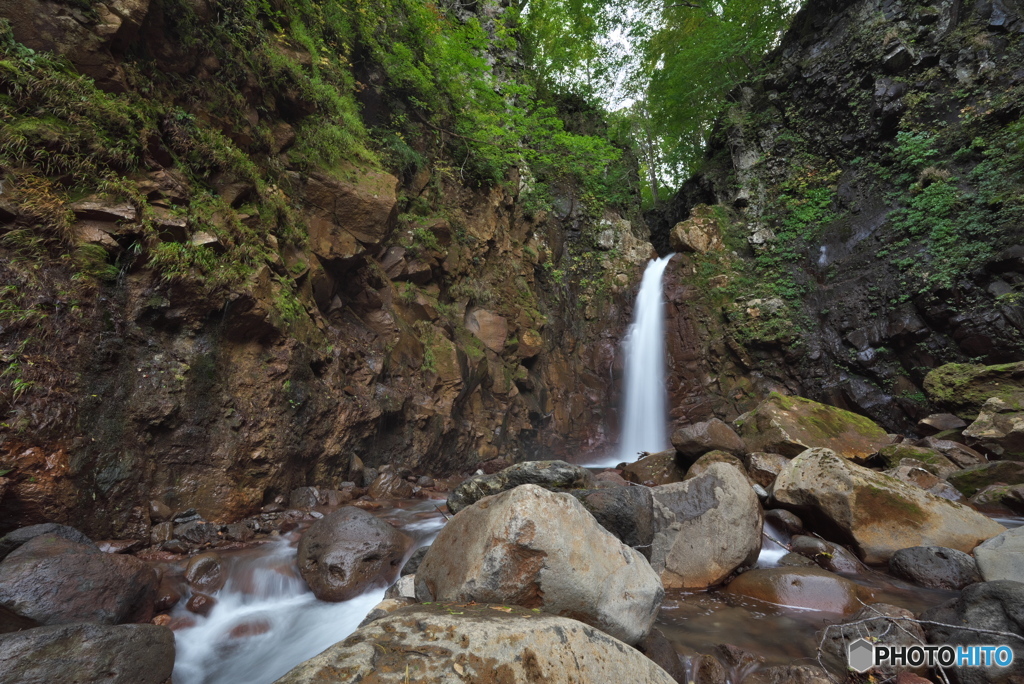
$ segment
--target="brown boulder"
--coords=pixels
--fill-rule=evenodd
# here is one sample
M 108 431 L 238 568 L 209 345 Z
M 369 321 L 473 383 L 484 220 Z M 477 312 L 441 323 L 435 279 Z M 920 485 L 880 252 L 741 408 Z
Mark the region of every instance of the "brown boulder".
M 994 397 L 985 402 L 977 418 L 963 433 L 972 445 L 998 458 L 1005 459 L 1024 460 L 1024 413 L 1019 406 L 1009 404 L 1001 399 Z
M 90 622 L 113 624 L 148 621 L 152 616 L 158 576 L 151 567 L 133 556 L 106 554 L 94 546 L 77 543 L 52 534 L 45 534 L 31 540 L 9 554 L 0 565 L 0 607 L 44 625 Z
M 749 454 L 744 458 L 746 470 L 751 480 L 765 488 L 770 488 L 783 468 L 788 464 L 789 459 L 779 454 L 763 452 L 754 452 Z
M 325 601 L 344 601 L 355 597 L 377 583 L 390 584 L 399 573 L 400 565 L 411 542 L 409 538 L 384 521 L 358 508 L 346 506 L 316 521 L 304 534 L 300 541 L 298 551 L 298 565 L 303 578 L 317 597 Z
M 777 605 L 843 614 L 855 613 L 862 605 L 861 600 L 870 598 L 870 592 L 852 581 L 818 568 L 788 568 L 781 567 L 756 569 L 741 574 L 724 588 L 726 593 L 745 596 Z
M 706 205 L 698 205 L 692 209 L 690 218 L 678 223 L 671 229 L 669 237 L 670 245 L 673 250 L 679 252 L 692 252 L 703 254 L 712 251 L 719 251 L 724 248 L 724 244 L 713 209 Z
M 313 252 L 323 260 L 347 258 L 364 253 L 366 247 L 379 245 L 391 234 L 397 217 L 397 196 L 398 179 L 384 172 L 362 170 L 352 173 L 353 179 L 343 181 L 326 174 L 314 174 L 305 181 L 304 196 L 310 211 L 308 220 L 310 243 Z
M 734 467 L 750 480 L 750 479 L 741 460 L 728 452 L 716 450 L 704 454 L 697 459 L 690 467 L 687 471 L 684 477 L 684 481 L 692 479 L 706 472 L 712 463 L 726 463 Z
M 674 449 L 643 456 L 635 462 L 621 467 L 623 478 L 629 482 L 651 486 L 663 485 L 682 481 L 685 475 L 685 471 L 680 466 L 677 459 L 677 453 Z
M 503 351 L 508 334 L 508 321 L 503 317 L 483 309 L 476 308 L 468 311 L 465 316 L 465 327 L 483 343 L 485 347 L 498 354 Z
M 672 434 L 672 444 L 681 455 L 694 458 L 715 450 L 725 451 L 737 455 L 742 455 L 746 453 L 746 446 L 741 438 L 726 424 L 715 417 L 709 420 L 680 427 Z

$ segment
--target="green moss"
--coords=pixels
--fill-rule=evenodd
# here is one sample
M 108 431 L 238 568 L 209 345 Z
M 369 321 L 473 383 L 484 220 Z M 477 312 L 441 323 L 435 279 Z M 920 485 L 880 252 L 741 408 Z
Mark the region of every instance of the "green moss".
M 969 364 L 947 364 L 931 371 L 924 379 L 924 389 L 933 403 L 952 412 L 965 420 L 974 420 L 986 400 L 992 397 L 998 397 L 1017 410 L 1024 410 L 1024 362 L 986 366 Z
M 768 398 L 784 410 L 798 413 L 800 426 L 827 439 L 839 438 L 851 431 L 869 439 L 881 439 L 886 437 L 886 432 L 871 419 L 839 408 L 828 406 L 799 396 L 788 396 L 773 392 Z
M 905 522 L 915 525 L 921 525 L 927 520 L 927 516 L 922 508 L 914 502 L 904 498 L 898 492 L 882 487 L 868 484 L 857 488 L 855 495 L 858 509 L 867 512 L 873 519 Z

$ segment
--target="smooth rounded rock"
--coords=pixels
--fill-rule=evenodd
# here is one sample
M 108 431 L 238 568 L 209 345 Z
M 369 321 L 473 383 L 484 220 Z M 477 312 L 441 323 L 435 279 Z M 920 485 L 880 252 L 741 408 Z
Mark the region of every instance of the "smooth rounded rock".
M 744 596 L 782 606 L 850 615 L 861 607 L 861 599 L 869 597 L 870 592 L 851 581 L 819 568 L 760 568 L 743 573 L 725 587 L 726 593 Z
M 407 682 L 428 682 L 442 684 L 462 684 L 466 682 L 543 682 L 551 684 L 642 682 L 646 684 L 675 684 L 671 676 L 637 650 L 583 622 L 502 604 L 439 604 L 402 607 L 357 630 L 351 636 L 290 671 L 276 684 L 317 684 L 324 682 L 374 681 L 383 684 L 403 684 Z
M 640 553 L 616 540 L 572 495 L 551 492 L 536 485 L 524 485 L 482 500 L 456 514 L 438 534 L 416 573 L 416 597 L 422 601 L 442 601 L 503 603 L 541 609 L 551 614 L 571 616 L 633 645 L 649 632 L 665 592 L 647 560 Z
M 681 467 L 676 450 L 669 450 L 646 455 L 632 463 L 622 466 L 622 477 L 629 482 L 649 486 L 658 486 L 682 481 L 685 474 L 685 469 Z
M 973 550 L 978 569 L 983 579 L 987 582 L 999 580 L 1011 580 L 1024 583 L 1024 527 L 1019 527 L 1009 530 L 985 542 Z
M 298 565 L 303 578 L 318 598 L 325 601 L 342 601 L 351 599 L 377 584 L 390 584 L 398 574 L 400 566 L 411 540 L 386 522 L 358 508 L 345 506 L 316 521 L 301 538 L 298 549 Z
M 220 555 L 214 552 L 206 552 L 190 558 L 185 571 L 185 579 L 193 589 L 202 592 L 210 592 L 215 591 L 223 586 L 224 576 L 222 569 L 222 561 Z
M 680 427 L 672 433 L 671 441 L 677 451 L 691 462 L 698 457 L 708 452 L 719 450 L 738 455 L 746 454 L 746 446 L 743 441 L 732 428 L 722 421 L 716 418 Z
M 894 645 L 907 646 L 924 643 L 925 637 L 923 630 L 915 621 L 915 615 L 907 609 L 883 603 L 875 603 L 863 608 L 839 624 L 828 625 L 817 633 L 816 640 L 821 646 L 821 653 L 836 671 L 842 672 L 847 669 L 849 645 L 861 638 L 865 638 L 878 645 Z M 905 666 L 885 666 L 871 670 L 878 679 L 892 679 L 900 672 L 912 669 Z
M 968 585 L 982 580 L 974 558 L 970 555 L 959 550 L 933 546 L 925 546 L 902 549 L 896 552 L 889 561 L 889 572 L 895 576 L 902 578 L 924 587 L 939 589 L 959 590 Z
M 812 560 L 823 569 L 830 572 L 850 574 L 859 574 L 867 569 L 853 553 L 835 543 L 805 535 L 795 535 L 791 541 L 791 550 Z

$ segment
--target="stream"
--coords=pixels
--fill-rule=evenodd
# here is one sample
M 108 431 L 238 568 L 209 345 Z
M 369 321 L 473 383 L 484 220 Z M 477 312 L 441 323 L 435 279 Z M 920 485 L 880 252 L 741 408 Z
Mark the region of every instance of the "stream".
M 190 594 L 184 589 L 182 599 L 171 613 L 177 652 L 172 684 L 270 684 L 299 663 L 310 658 L 351 634 L 370 610 L 384 598 L 385 587 L 376 588 L 350 601 L 331 603 L 317 601 L 298 573 L 296 557 L 301 527 L 249 548 L 220 552 L 228 581 L 213 595 L 217 602 L 206 617 L 188 612 L 184 606 Z M 716 644 L 728 643 L 762 656 L 766 665 L 807 664 L 816 657 L 815 632 L 827 624 L 842 621 L 842 615 L 773 605 L 712 590 L 695 592 L 668 591 L 655 624 L 684 657 L 709 652 Z M 916 613 L 954 597 L 958 592 L 923 589 L 874 570 L 847 578 L 874 590 L 877 601 L 902 606 Z M 399 500 L 375 513 L 416 540 L 410 551 L 431 543 L 445 521 L 434 500 Z M 786 550 L 766 537 L 756 566 L 775 567 Z M 1024 524 L 1024 518 L 996 518 L 1002 524 L 1011 528 Z M 767 535 L 785 542 L 783 534 L 766 526 Z M 731 682 L 738 682 L 750 672 L 730 672 Z

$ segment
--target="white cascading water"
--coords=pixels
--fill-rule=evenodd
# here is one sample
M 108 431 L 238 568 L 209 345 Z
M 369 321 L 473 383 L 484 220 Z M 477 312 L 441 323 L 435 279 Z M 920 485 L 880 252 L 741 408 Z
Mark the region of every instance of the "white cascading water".
M 644 272 L 634 308 L 633 321 L 622 344 L 625 362 L 624 379 L 624 401 L 621 439 L 617 455 L 606 461 L 595 465 L 608 467 L 624 461 L 633 463 L 641 452 L 657 452 L 668 448 L 665 343 L 665 316 L 662 277 L 673 254 L 650 261 Z

